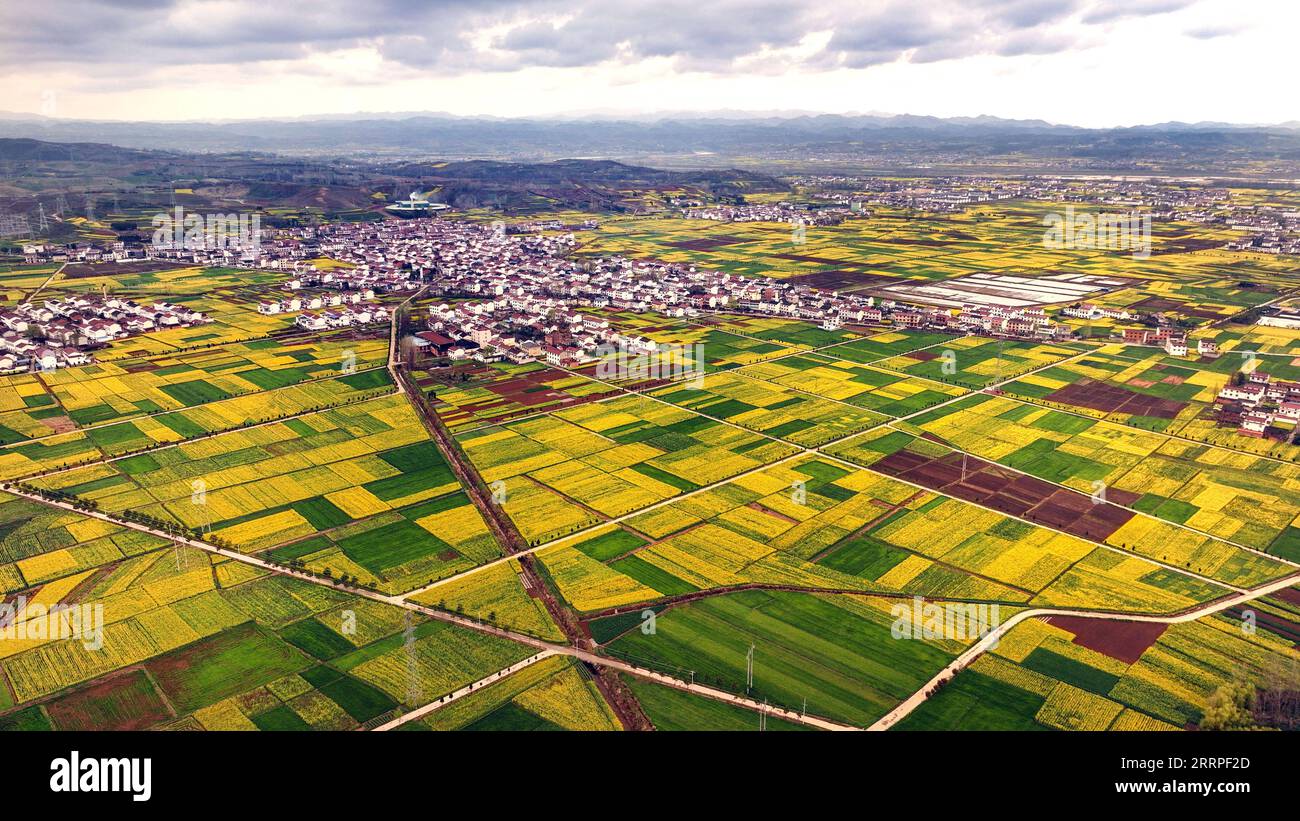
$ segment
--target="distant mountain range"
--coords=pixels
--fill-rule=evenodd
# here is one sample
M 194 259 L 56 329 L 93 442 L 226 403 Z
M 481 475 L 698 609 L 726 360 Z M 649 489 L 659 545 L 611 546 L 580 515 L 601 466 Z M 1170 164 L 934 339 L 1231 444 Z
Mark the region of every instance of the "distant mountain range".
M 623 212 L 642 210 L 641 191 L 662 190 L 734 201 L 747 194 L 789 191 L 789 185 L 775 177 L 749 170 L 709 168 L 666 170 L 606 160 L 572 159 L 530 163 L 478 160 L 439 162 L 384 158 L 365 160 L 281 156 L 247 151 L 197 154 L 120 147 L 102 143 L 55 143 L 23 138 L 0 138 L 0 211 L 31 211 L 42 197 L 64 192 L 108 195 L 132 208 L 161 207 L 174 204 L 214 208 L 292 206 L 319 208 L 329 213 L 371 211 L 383 206 L 373 195 L 376 191 L 402 196 L 411 190 L 435 191 L 434 200 L 459 208 L 496 207 L 512 213 L 532 212 L 541 206 Z M 71 213 L 84 214 L 88 199 L 73 200 Z
M 595 112 L 550 118 L 512 119 L 408 113 L 213 122 L 130 122 L 52 119 L 20 114 L 0 114 L 0 136 L 77 143 L 106 143 L 123 147 L 192 152 L 256 151 L 295 155 L 371 156 L 456 159 L 478 158 L 538 160 L 564 158 L 736 157 L 801 158 L 820 156 L 886 155 L 908 164 L 947 155 L 975 159 L 1012 156 L 1118 165 L 1149 162 L 1293 162 L 1300 158 L 1300 123 L 1241 125 L 1214 122 L 1157 124 L 1111 129 L 1091 129 L 1032 120 L 1013 120 L 987 116 L 947 118 L 913 115 L 728 112 L 664 114 L 634 118 Z

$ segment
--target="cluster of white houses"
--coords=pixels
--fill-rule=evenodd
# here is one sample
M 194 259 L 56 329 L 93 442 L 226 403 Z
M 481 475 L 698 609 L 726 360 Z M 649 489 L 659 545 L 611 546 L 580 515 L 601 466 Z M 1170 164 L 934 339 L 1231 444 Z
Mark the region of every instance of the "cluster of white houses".
M 322 310 L 305 310 L 294 319 L 296 326 L 310 330 L 320 330 L 389 322 L 390 310 L 384 305 L 363 303 L 356 305 L 350 305 Z
M 432 306 L 427 322 L 428 331 L 417 335 L 416 346 L 429 348 L 433 354 L 454 359 L 472 358 L 484 361 L 508 360 L 517 364 L 541 359 L 554 366 L 572 367 L 593 361 L 598 357 L 601 346 L 611 346 L 636 352 L 656 350 L 655 342 L 638 336 L 623 334 L 611 328 L 608 321 L 595 315 L 574 311 L 556 299 L 523 296 Z
M 202 313 L 181 305 L 164 302 L 156 302 L 144 305 L 131 300 L 108 296 L 74 295 L 63 298 L 46 299 L 39 303 L 25 302 L 0 312 L 0 371 L 31 370 L 47 370 L 74 365 L 86 364 L 92 360 L 89 351 L 115 340 L 169 328 L 186 327 L 213 321 Z
M 1247 436 L 1263 437 L 1270 426 L 1279 421 L 1295 426 L 1300 423 L 1300 383 L 1280 380 L 1274 381 L 1268 373 L 1256 370 L 1247 375 L 1240 385 L 1229 381 L 1219 393 L 1218 398 L 1221 403 L 1237 406 L 1240 412 L 1239 432 Z
M 372 298 L 375 292 L 394 292 L 418 288 L 418 283 L 412 281 L 407 271 L 399 270 L 372 271 L 369 266 L 353 268 L 318 268 L 313 262 L 296 262 L 294 276 L 284 283 L 284 287 L 292 291 L 313 288 L 364 293 L 366 299 Z
M 358 305 L 374 298 L 374 291 L 369 289 L 344 293 L 316 294 L 300 296 L 295 295 L 285 299 L 271 299 L 259 301 L 257 308 L 259 313 L 270 315 L 353 305 Z
M 430 294 L 456 300 L 478 300 L 477 304 L 448 306 L 434 312 L 429 330 L 413 344 L 446 356 L 581 363 L 597 344 L 637 344 L 629 339 L 614 340 L 578 317 L 566 326 L 562 316 L 574 316 L 574 307 L 606 308 L 681 317 L 708 311 L 742 311 L 814 322 L 825 328 L 890 321 L 895 325 L 1031 339 L 1056 339 L 1070 336 L 1069 327 L 1052 322 L 1042 309 L 968 305 L 959 310 L 911 306 L 857 294 L 844 294 L 782 280 L 698 269 L 694 266 L 618 256 L 576 259 L 569 255 L 577 243 L 572 235 L 534 234 L 507 236 L 490 226 L 437 220 L 338 224 L 309 229 L 301 240 L 315 244 L 311 253 L 345 259 L 354 266 L 346 271 L 300 271 L 301 283 L 326 287 L 341 277 L 384 276 L 411 283 L 427 282 Z M 258 306 L 263 313 L 341 307 L 338 299 L 366 292 L 343 291 L 322 297 L 320 306 L 297 294 L 287 300 L 269 300 Z M 319 327 L 320 318 L 299 320 Z
M 855 202 L 848 207 L 810 207 L 806 205 L 787 202 L 770 204 L 722 205 L 684 209 L 683 216 L 688 219 L 709 220 L 724 222 L 797 222 L 810 226 L 838 225 L 847 219 L 869 217 L 870 213 Z
M 1135 318 L 1134 314 L 1125 309 L 1098 305 L 1091 303 L 1084 302 L 1064 307 L 1060 310 L 1060 314 L 1064 316 L 1089 320 L 1112 319 L 1127 321 Z
M 284 299 L 273 299 L 260 301 L 257 307 L 259 313 L 270 315 L 289 313 L 299 313 L 294 322 L 299 327 L 311 330 L 331 329 L 387 322 L 391 311 L 385 306 L 371 301 L 375 295 L 372 289 L 364 288 L 355 291 L 294 295 Z

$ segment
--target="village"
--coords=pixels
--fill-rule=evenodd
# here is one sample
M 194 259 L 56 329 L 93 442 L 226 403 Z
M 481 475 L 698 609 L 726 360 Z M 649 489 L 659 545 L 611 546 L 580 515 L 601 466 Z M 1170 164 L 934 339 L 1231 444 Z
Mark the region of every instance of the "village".
M 426 334 L 412 344 L 451 358 L 519 362 L 539 359 L 570 366 L 590 361 L 599 346 L 607 344 L 654 348 L 649 340 L 621 337 L 574 309 L 593 308 L 688 317 L 711 311 L 737 311 L 811 321 L 826 329 L 889 322 L 902 327 L 1040 340 L 1070 338 L 1070 327 L 1051 321 L 1043 308 L 967 305 L 961 310 L 921 307 L 859 294 L 843 294 L 775 279 L 702 270 L 694 266 L 618 257 L 572 258 L 577 243 L 573 234 L 527 234 L 512 238 L 491 227 L 462 222 L 427 220 L 330 225 L 302 232 L 298 242 L 314 246 L 289 251 L 297 272 L 286 287 L 296 289 L 305 285 L 367 287 L 366 283 L 393 283 L 392 291 L 426 282 L 430 294 L 456 303 L 431 307 Z M 260 304 L 263 313 L 325 307 L 302 299 Z M 327 254 L 355 267 L 323 272 L 303 260 Z M 263 259 L 264 267 L 279 260 Z
M 862 208 L 860 202 L 854 200 L 844 207 L 834 206 L 829 207 L 783 202 L 772 204 L 721 205 L 706 207 L 693 207 L 684 209 L 682 214 L 686 219 L 708 220 L 724 222 L 778 222 L 799 223 L 809 226 L 820 226 L 837 225 L 848 219 L 870 217 L 870 212 Z
M 978 274 L 979 288 L 930 296 L 936 304 L 924 305 L 888 297 L 909 295 L 903 286 L 870 294 L 843 293 L 782 280 L 709 270 L 692 265 L 621 256 L 579 257 L 575 231 L 598 228 L 595 219 L 569 225 L 559 220 L 539 220 L 511 225 L 428 218 L 310 225 L 267 231 L 249 257 L 206 246 L 145 248 L 146 258 L 196 265 L 243 264 L 286 274 L 281 296 L 266 295 L 255 306 L 261 315 L 295 315 L 293 325 L 308 331 L 387 323 L 392 313 L 376 298 L 423 289 L 441 301 L 429 309 L 425 328 L 405 343 L 415 357 L 520 362 L 539 360 L 564 367 L 585 364 L 609 344 L 632 351 L 654 349 L 651 340 L 621 334 L 577 309 L 615 310 L 685 318 L 718 310 L 811 321 L 824 329 L 876 325 L 1034 341 L 1062 341 L 1076 337 L 1072 326 L 1055 320 L 1041 304 L 1022 304 L 1031 298 L 980 301 L 980 288 L 1017 288 L 1018 278 Z M 90 361 L 86 348 L 129 334 L 204 320 L 177 307 L 159 304 L 147 309 L 124 300 L 75 297 L 40 308 L 22 304 L 0 319 L 8 329 L 0 347 L 10 359 L 0 359 L 10 369 L 58 367 Z M 939 179 L 923 190 L 884 180 L 868 186 L 891 204 L 899 196 L 940 195 L 951 205 L 1015 196 L 1065 197 L 1070 186 L 1059 179 L 1044 178 L 1018 182 Z M 1115 320 L 1144 326 L 1117 328 L 1114 337 L 1123 344 L 1162 347 L 1170 356 L 1190 356 L 1185 330 L 1168 325 L 1166 319 L 1080 301 L 1059 308 L 1060 319 Z M 841 206 L 811 210 L 788 203 L 688 208 L 684 215 L 696 219 L 837 221 L 868 215 L 859 200 L 829 193 Z M 1180 217 L 1207 216 L 1197 209 L 1219 202 L 1217 193 L 1201 191 L 1186 196 L 1138 183 L 1113 183 L 1092 195 L 1110 202 L 1182 209 Z M 1051 281 L 1043 286 L 1078 290 L 1114 286 L 1111 281 L 1072 283 Z M 1217 347 L 1207 339 L 1193 344 L 1196 357 L 1217 357 Z M 854 189 L 852 178 L 813 178 L 805 181 Z M 1242 415 L 1243 433 L 1259 426 L 1258 416 Z M 121 242 L 100 251 L 118 259 Z
M 650 340 L 621 336 L 576 308 L 607 309 L 682 318 L 714 311 L 750 313 L 808 321 L 828 330 L 849 326 L 880 325 L 1038 341 L 1062 341 L 1075 336 L 1071 326 L 1053 320 L 1042 306 L 956 302 L 938 308 L 870 295 L 825 290 L 769 277 L 756 277 L 702 269 L 695 266 L 619 256 L 576 257 L 577 239 L 573 233 L 554 230 L 561 222 L 529 222 L 518 233 L 502 226 L 436 219 L 339 223 L 274 230 L 260 242 L 254 266 L 287 273 L 282 296 L 259 299 L 255 310 L 264 315 L 297 314 L 293 324 L 308 331 L 389 322 L 390 309 L 375 301 L 378 295 L 410 293 L 422 287 L 445 302 L 429 309 L 426 332 L 409 343 L 423 355 L 488 362 L 544 360 L 561 366 L 588 363 L 601 345 L 654 349 Z M 60 367 L 87 359 L 83 347 L 158 328 L 207 320 L 182 308 L 159 303 L 147 309 L 125 300 L 73 297 L 38 309 L 26 304 L 12 310 L 13 323 L 38 318 L 40 344 L 1 316 L 13 338 L 8 342 L 14 368 L 38 367 L 30 356 L 43 347 L 39 360 Z M 1171 355 L 1187 356 L 1186 336 L 1171 327 L 1122 330 L 1125 344 L 1164 346 Z M 1139 320 L 1138 314 L 1082 302 L 1061 309 L 1064 318 Z M 166 249 L 164 258 L 192 264 L 222 261 L 207 248 Z M 1201 341 L 1197 355 L 1216 355 L 1212 343 Z M 836 219 L 864 212 L 845 207 L 830 215 Z
M 1274 381 L 1268 373 L 1257 370 L 1250 373 L 1239 372 L 1232 377 L 1218 394 L 1217 400 L 1221 422 L 1228 424 L 1237 421 L 1239 434 L 1263 439 L 1275 423 L 1282 422 L 1289 426 L 1289 437 L 1293 439 L 1300 434 L 1300 382 Z
M 37 303 L 28 301 L 0 311 L 0 371 L 48 370 L 91 363 L 91 352 L 113 341 L 158 330 L 203 324 L 213 321 L 202 313 L 183 306 L 166 302 L 153 302 L 145 306 L 132 300 L 109 296 L 77 295 L 63 298 L 50 298 Z

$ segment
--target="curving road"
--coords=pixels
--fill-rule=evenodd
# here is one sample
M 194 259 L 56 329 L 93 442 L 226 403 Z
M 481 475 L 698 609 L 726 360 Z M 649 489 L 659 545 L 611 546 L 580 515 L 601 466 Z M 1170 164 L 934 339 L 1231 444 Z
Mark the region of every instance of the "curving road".
M 1213 614 L 1291 586 L 1300 581 L 1300 572 L 1252 589 L 1170 616 L 1125 613 L 1121 614 L 1057 608 L 1035 608 L 1017 613 L 959 655 L 948 665 L 941 670 L 916 692 L 870 726 L 868 730 L 885 730 L 912 712 L 933 694 L 936 686 L 950 678 L 996 644 L 1002 636 L 1025 619 L 1059 615 L 1119 621 L 1172 624 L 1193 621 L 1204 616 Z

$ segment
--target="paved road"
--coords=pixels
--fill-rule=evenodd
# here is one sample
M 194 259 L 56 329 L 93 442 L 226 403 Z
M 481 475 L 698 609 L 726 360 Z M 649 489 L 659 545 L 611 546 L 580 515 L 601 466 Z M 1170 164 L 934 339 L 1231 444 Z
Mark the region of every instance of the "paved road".
M 34 291 L 23 301 L 27 302 L 31 302 L 58 276 L 62 273 L 64 269 L 69 263 L 65 262 L 57 269 Z
M 10 489 L 10 493 L 44 504 L 123 526 L 273 572 L 418 612 L 431 618 L 502 638 L 557 655 L 568 655 L 588 663 L 632 675 L 680 690 L 769 714 L 788 721 L 826 730 L 852 730 L 863 729 L 847 724 L 766 705 L 754 700 L 566 645 L 552 643 L 459 615 L 445 612 L 373 591 L 341 585 L 337 581 L 272 564 L 258 557 L 215 546 L 197 539 L 177 538 L 140 524 L 120 521 L 96 511 L 80 511 L 69 504 Z M 867 729 L 885 730 L 929 698 L 927 691 L 974 660 L 1015 625 L 1028 618 L 1062 615 L 1140 622 L 1171 623 L 1187 622 L 1281 590 L 1300 581 L 1300 572 L 1252 589 L 1175 615 L 1162 615 L 1052 608 L 1038 608 L 1020 612 L 961 654 L 915 693 Z
M 447 705 L 473 693 L 518 671 L 526 668 L 544 659 L 558 655 L 555 651 L 548 649 L 526 659 L 518 662 L 457 690 L 435 701 L 413 710 L 374 728 L 374 731 L 386 731 L 394 729 L 410 721 L 418 719 Z
M 669 676 L 573 647 L 549 642 L 456 614 L 449 613 L 374 591 L 344 585 L 334 580 L 270 563 L 262 558 L 215 546 L 201 540 L 176 536 L 141 524 L 119 520 L 97 511 L 85 511 L 65 502 L 51 500 L 10 487 L 7 492 L 40 503 L 150 534 L 177 544 L 199 549 L 272 572 L 418 612 L 431 618 L 529 646 L 556 655 L 568 655 L 589 663 L 648 679 L 683 690 L 756 710 L 765 709 L 761 703 L 706 686 L 683 681 Z M 859 728 L 811 716 L 800 716 L 796 713 L 774 708 L 766 708 L 769 715 L 823 729 L 851 730 Z
M 1138 614 L 1110 614 L 1094 611 L 1053 608 L 1035 608 L 1017 613 L 959 655 L 917 691 L 868 728 L 872 730 L 885 730 L 909 714 L 929 698 L 935 686 L 960 671 L 997 643 L 999 639 L 1019 623 L 1029 618 L 1060 615 L 1121 621 L 1172 624 L 1187 622 L 1216 613 L 1291 586 L 1300 581 L 1300 572 L 1252 589 L 1170 616 Z
M 405 387 L 399 378 L 397 370 L 398 364 L 398 347 L 399 315 L 402 309 L 426 291 L 430 285 L 426 284 L 396 306 L 392 312 L 390 324 L 390 341 L 387 365 L 391 377 L 399 394 L 405 393 Z

